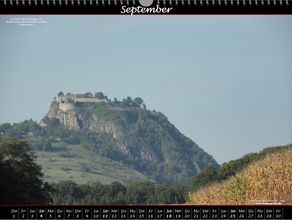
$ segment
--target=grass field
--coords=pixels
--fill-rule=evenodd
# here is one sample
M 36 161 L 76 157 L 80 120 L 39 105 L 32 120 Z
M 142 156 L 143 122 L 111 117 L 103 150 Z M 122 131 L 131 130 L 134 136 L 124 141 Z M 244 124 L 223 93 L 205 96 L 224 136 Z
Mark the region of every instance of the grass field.
M 57 143 L 53 146 L 57 148 L 65 147 L 67 149 L 54 152 L 40 151 L 36 151 L 37 158 L 37 162 L 43 167 L 44 179 L 49 182 L 57 182 L 61 180 L 71 180 L 79 184 L 86 183 L 90 181 L 98 181 L 106 184 L 114 181 L 118 181 L 122 183 L 127 183 L 134 180 L 146 180 L 149 178 L 142 174 L 118 162 L 99 156 L 92 152 L 86 149 L 80 145 L 69 145 Z

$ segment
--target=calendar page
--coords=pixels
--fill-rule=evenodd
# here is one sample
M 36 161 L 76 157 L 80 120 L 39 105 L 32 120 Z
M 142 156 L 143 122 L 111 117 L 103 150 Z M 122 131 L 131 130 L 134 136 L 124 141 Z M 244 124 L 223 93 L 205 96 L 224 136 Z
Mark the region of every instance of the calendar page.
M 100 0 L 0 0 L 0 219 L 291 219 L 292 191 L 292 101 L 292 21 L 290 0 Z

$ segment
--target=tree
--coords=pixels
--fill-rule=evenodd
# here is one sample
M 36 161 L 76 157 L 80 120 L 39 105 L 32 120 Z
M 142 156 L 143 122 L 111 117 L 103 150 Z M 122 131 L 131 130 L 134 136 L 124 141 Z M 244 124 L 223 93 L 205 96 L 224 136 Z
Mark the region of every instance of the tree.
M 61 91 L 60 91 L 57 96 L 60 97 L 60 96 L 64 96 L 64 93 Z
M 0 190 L 0 203 L 21 204 L 29 203 L 32 204 L 39 204 L 41 203 L 46 204 L 50 202 L 49 191 L 48 184 L 43 183 L 41 179 L 43 175 L 41 171 L 41 167 L 35 163 L 36 157 L 28 145 L 24 142 L 16 140 L 10 139 L 2 139 L 0 142 Z
M 133 100 L 133 104 L 137 107 L 141 107 L 139 106 L 143 103 L 143 99 L 139 97 L 138 97 Z
M 93 94 L 90 92 L 88 92 L 84 94 L 84 97 L 87 98 L 93 98 Z
M 186 202 L 184 197 L 185 191 L 185 190 L 184 186 L 180 185 L 173 185 L 163 184 L 165 185 L 158 186 L 156 189 L 156 203 L 161 204 L 173 204 L 184 203 Z
M 124 204 L 125 202 L 124 198 L 125 196 L 126 191 L 126 187 L 121 184 L 122 183 L 116 182 L 112 182 L 109 186 L 108 184 L 107 191 L 108 196 L 110 199 L 110 203 L 113 204 Z
M 155 186 L 150 182 L 133 182 L 128 185 L 126 195 L 127 204 L 154 204 L 155 198 L 154 200 L 155 190 Z
M 101 92 L 96 92 L 94 96 L 96 98 L 100 99 L 104 99 L 105 97 L 103 93 Z
M 67 181 L 62 181 L 57 184 L 53 184 L 54 191 L 55 191 L 53 195 L 54 201 L 54 203 L 59 204 L 69 204 L 81 202 L 80 201 L 83 196 L 83 193 L 80 187 L 74 182 L 70 180 L 65 180 Z
M 123 106 L 132 106 L 133 104 L 132 98 L 128 96 L 126 99 L 123 99 L 123 104 L 122 102 Z
M 217 175 L 217 170 L 210 164 L 208 164 L 202 172 L 198 174 L 191 178 L 190 185 L 189 187 L 191 191 L 195 191 L 204 186 L 215 181 L 216 181 Z

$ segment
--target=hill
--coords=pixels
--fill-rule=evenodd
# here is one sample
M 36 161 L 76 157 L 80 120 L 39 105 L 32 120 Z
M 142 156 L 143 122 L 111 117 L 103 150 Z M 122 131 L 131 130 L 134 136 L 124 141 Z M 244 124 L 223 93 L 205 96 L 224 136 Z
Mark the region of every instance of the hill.
M 133 99 L 128 97 L 122 101 L 108 99 L 103 93 L 99 92 L 94 95 L 90 93 L 80 94 L 65 94 L 61 92 L 53 100 L 47 113 L 39 124 L 31 120 L 15 124 L 4 124 L 0 126 L 0 137 L 11 137 L 26 140 L 38 155 L 38 163 L 43 166 L 46 180 L 55 181 L 62 179 L 71 179 L 78 183 L 83 183 L 89 180 L 98 180 L 105 183 L 116 181 L 124 183 L 134 179 L 141 180 L 148 180 L 160 183 L 186 183 L 190 177 L 201 171 L 208 164 L 219 167 L 215 160 L 190 139 L 181 134 L 168 120 L 166 116 L 159 112 L 148 110 L 141 97 Z
M 238 171 L 233 175 L 231 175 L 226 179 L 222 181 L 216 181 L 211 182 L 205 186 L 198 188 L 197 191 L 189 193 L 188 197 L 189 203 L 194 204 L 244 204 L 267 203 L 273 202 L 287 204 L 292 204 L 292 145 L 288 145 L 282 147 L 266 149 L 258 155 L 257 159 L 253 160 L 240 171 Z
M 219 169 L 218 169 L 210 164 L 205 167 L 204 170 L 190 179 L 189 188 L 190 192 L 194 192 L 196 191 L 202 187 L 209 185 L 215 182 L 219 182 L 227 179 L 232 176 L 241 171 L 253 162 L 257 161 L 264 157 L 268 154 L 291 148 L 292 144 L 289 145 L 273 147 L 268 147 L 264 149 L 258 153 L 250 153 L 245 155 L 241 158 L 233 160 L 231 160 L 222 164 Z

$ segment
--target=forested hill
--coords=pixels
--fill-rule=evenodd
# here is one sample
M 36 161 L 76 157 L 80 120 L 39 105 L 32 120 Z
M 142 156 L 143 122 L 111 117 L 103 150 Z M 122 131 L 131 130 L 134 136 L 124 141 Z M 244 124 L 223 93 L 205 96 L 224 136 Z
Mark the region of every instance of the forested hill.
M 203 172 L 193 177 L 190 183 L 190 192 L 188 197 L 189 203 L 196 204 L 246 204 L 265 203 L 269 202 L 275 203 L 292 204 L 292 198 L 292 144 L 282 146 L 267 148 L 258 153 L 250 153 L 239 159 L 230 161 L 222 165 L 218 170 L 214 169 L 210 166 L 206 167 Z
M 193 176 L 205 168 L 208 163 L 217 168 L 219 166 L 214 159 L 190 139 L 186 137 L 172 124 L 168 120 L 164 114 L 147 109 L 145 104 L 141 98 L 133 99 L 129 97 L 120 101 L 116 99 L 111 100 L 102 93 L 65 94 L 61 92 L 53 100 L 48 112 L 39 124 L 31 120 L 15 124 L 1 124 L 0 129 L 1 138 L 8 137 L 23 139 L 37 152 L 39 162 L 44 168 L 45 178 L 49 181 L 57 181 L 66 178 L 83 183 L 89 180 L 98 180 L 105 183 L 116 181 L 125 182 L 135 179 L 148 180 L 160 183 L 185 183 Z

